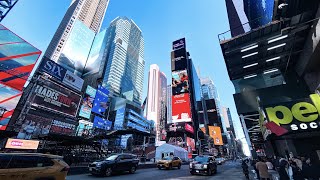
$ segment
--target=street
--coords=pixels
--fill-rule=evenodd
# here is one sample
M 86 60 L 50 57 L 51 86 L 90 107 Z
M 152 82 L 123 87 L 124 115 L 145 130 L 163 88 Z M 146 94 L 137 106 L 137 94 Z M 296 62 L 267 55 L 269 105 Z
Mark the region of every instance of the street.
M 147 169 L 142 169 L 138 170 L 135 174 L 124 173 L 120 174 L 116 174 L 110 177 L 96 177 L 88 174 L 67 176 L 67 180 L 76 180 L 85 179 L 89 180 L 102 179 L 107 179 L 109 178 L 115 180 L 126 179 L 135 180 L 148 179 L 157 180 L 164 179 L 168 180 L 179 179 L 183 180 L 184 179 L 216 179 L 214 180 L 220 179 L 237 180 L 241 179 L 245 179 L 242 170 L 241 166 L 239 162 L 234 162 L 228 161 L 222 165 L 218 165 L 218 172 L 216 175 L 210 176 L 196 175 L 192 176 L 189 172 L 189 165 L 183 165 L 180 170 L 176 169 L 170 170 L 159 170 L 155 168 Z

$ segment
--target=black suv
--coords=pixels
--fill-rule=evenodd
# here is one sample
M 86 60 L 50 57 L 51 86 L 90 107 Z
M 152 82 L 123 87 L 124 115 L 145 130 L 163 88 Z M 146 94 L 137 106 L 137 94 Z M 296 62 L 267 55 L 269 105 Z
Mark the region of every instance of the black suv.
M 105 159 L 98 161 L 92 162 L 94 163 L 89 164 L 89 170 L 92 175 L 98 175 L 109 176 L 114 172 L 128 171 L 131 173 L 135 173 L 136 170 L 138 166 L 139 161 L 134 154 L 116 154 L 110 156 Z
M 211 176 L 213 174 L 217 173 L 217 165 L 213 157 L 209 156 L 201 155 L 194 157 L 193 163 L 192 161 L 189 166 L 190 166 L 190 172 L 192 175 L 197 174 L 203 174 Z

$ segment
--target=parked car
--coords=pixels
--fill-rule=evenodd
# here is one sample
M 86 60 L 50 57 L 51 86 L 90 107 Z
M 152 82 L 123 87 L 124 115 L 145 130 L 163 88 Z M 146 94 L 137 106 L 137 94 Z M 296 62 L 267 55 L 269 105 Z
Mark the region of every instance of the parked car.
M 226 160 L 225 158 L 216 158 L 216 161 L 218 165 L 222 165 Z
M 17 179 L 36 180 L 46 179 L 47 180 L 61 180 L 66 179 L 67 174 L 69 170 L 69 165 L 63 161 L 63 157 L 54 155 L 47 154 L 33 153 L 0 153 L 0 180 L 13 180 Z
M 211 176 L 213 174 L 217 173 L 217 165 L 213 157 L 204 155 L 199 155 L 194 158 L 193 162 L 191 162 L 189 166 L 190 168 L 190 173 L 193 175 L 198 174 L 202 174 Z
M 93 162 L 94 163 L 89 164 L 89 170 L 92 175 L 96 175 L 109 176 L 114 172 L 128 171 L 131 173 L 135 173 L 138 166 L 139 161 L 136 156 L 137 155 L 122 153 L 124 154 L 115 154 L 108 157 L 102 160 Z
M 174 167 L 178 167 L 176 168 L 180 169 L 182 164 L 182 160 L 178 157 L 167 157 L 163 158 L 164 159 L 158 161 L 157 165 L 158 169 L 166 168 L 167 169 L 172 169 Z

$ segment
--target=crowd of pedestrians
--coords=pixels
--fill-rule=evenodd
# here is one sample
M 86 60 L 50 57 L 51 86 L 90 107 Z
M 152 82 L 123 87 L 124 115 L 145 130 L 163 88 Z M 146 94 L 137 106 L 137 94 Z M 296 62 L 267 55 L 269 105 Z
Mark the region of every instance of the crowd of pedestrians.
M 248 180 L 249 178 L 249 165 L 248 167 L 249 161 L 256 174 L 256 179 L 263 180 L 273 180 L 276 173 L 280 180 L 320 180 L 320 167 L 312 163 L 310 158 L 300 157 L 293 157 L 293 156 L 288 159 L 275 157 L 271 158 L 262 157 L 258 157 L 258 159 L 252 159 L 251 161 L 247 160 L 243 160 L 242 163 L 243 172 Z

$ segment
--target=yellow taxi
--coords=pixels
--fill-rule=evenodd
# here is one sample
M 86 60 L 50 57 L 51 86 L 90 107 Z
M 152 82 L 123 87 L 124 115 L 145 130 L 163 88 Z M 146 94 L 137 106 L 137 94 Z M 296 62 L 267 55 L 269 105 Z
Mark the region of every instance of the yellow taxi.
M 65 180 L 69 169 L 69 165 L 64 162 L 61 156 L 52 155 L 48 154 L 32 153 L 0 153 L 0 180 L 38 180 L 42 179 L 51 180 Z
M 181 168 L 182 162 L 180 158 L 178 157 L 164 157 L 163 159 L 158 161 L 157 165 L 158 169 L 166 168 L 167 169 L 172 169 L 173 167 L 177 167 L 179 169 Z

